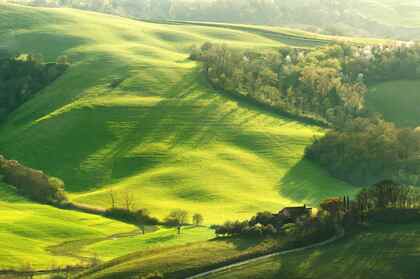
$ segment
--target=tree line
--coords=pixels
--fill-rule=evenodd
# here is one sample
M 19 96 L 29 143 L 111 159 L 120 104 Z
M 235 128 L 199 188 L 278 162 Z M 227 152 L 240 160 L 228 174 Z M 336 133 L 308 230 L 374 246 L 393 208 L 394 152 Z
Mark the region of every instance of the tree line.
M 201 226 L 204 221 L 203 215 L 196 213 L 191 216 L 189 212 L 185 210 L 179 209 L 172 210 L 163 221 L 151 215 L 149 209 L 143 208 L 138 209 L 136 205 L 133 193 L 128 190 L 122 191 L 116 191 L 110 188 L 109 195 L 111 203 L 107 209 L 90 209 L 86 210 L 83 205 L 74 204 L 68 200 L 65 190 L 65 184 L 61 179 L 49 176 L 42 171 L 33 169 L 23 165 L 14 160 L 8 160 L 0 154 L 0 180 L 16 189 L 17 193 L 27 198 L 36 202 L 47 204 L 66 209 L 73 209 L 93 214 L 98 214 L 108 218 L 136 225 L 141 229 L 144 235 L 147 226 L 165 225 L 171 227 L 176 227 L 178 234 L 182 234 L 182 228 L 188 225 Z
M 367 115 L 364 98 L 367 92 L 368 85 L 379 82 L 398 79 L 415 79 L 420 78 L 420 46 L 409 43 L 402 45 L 376 46 L 359 46 L 348 43 L 336 43 L 322 47 L 310 49 L 282 48 L 277 51 L 267 51 L 263 52 L 234 49 L 224 45 L 207 42 L 200 47 L 194 47 L 191 52 L 190 58 L 202 62 L 204 74 L 213 85 L 229 93 L 242 95 L 254 100 L 296 115 L 305 115 L 323 119 L 339 127 L 343 125 L 348 118 Z
M 420 181 L 420 129 L 400 128 L 379 118 L 357 118 L 349 121 L 345 126 L 340 129 L 329 131 L 325 136 L 315 139 L 312 145 L 308 146 L 305 151 L 305 157 L 316 162 L 329 171 L 331 175 L 356 185 L 369 185 L 384 179 L 392 179 L 400 183 L 408 185 L 419 185 Z
M 220 225 L 213 225 L 212 227 L 217 237 L 249 237 L 253 238 L 282 237 L 286 237 L 293 240 L 295 244 L 304 245 L 309 243 L 313 243 L 321 241 L 333 236 L 337 231 L 336 225 L 330 215 L 325 215 L 323 210 L 316 213 L 310 211 L 297 215 L 292 219 L 280 213 L 266 212 L 258 213 L 249 220 L 237 221 L 228 221 Z
M 339 124 L 351 115 L 363 114 L 364 96 L 366 92 L 366 86 L 363 79 L 362 73 L 358 72 L 359 65 L 355 60 L 352 64 L 349 60 L 357 49 L 345 44 L 330 46 L 309 50 L 290 48 L 283 48 L 277 51 L 258 52 L 254 51 L 242 51 L 230 48 L 225 45 L 215 44 L 207 42 L 199 48 L 193 48 L 190 57 L 194 60 L 202 61 L 203 71 L 212 85 L 229 93 L 244 96 L 255 101 L 292 114 L 315 118 Z M 352 72 L 357 72 L 356 77 Z
M 290 237 L 299 243 L 311 243 L 322 240 L 332 236 L 341 229 L 347 229 L 351 230 L 360 225 L 377 221 L 394 223 L 395 222 L 403 223 L 418 222 L 420 219 L 420 189 L 412 186 L 407 186 L 397 183 L 392 180 L 384 180 L 371 186 L 362 188 L 354 199 L 347 196 L 328 198 L 321 202 L 316 212 L 303 212 L 291 218 L 281 212 L 277 213 L 265 212 L 258 213 L 249 220 L 239 221 L 228 221 L 221 225 L 216 225 L 212 226 L 215 232 L 218 237 Z
M 19 55 L 11 57 L 0 56 L 0 121 L 4 119 L 10 113 L 32 97 L 42 89 L 54 81 L 66 71 L 69 65 L 67 57 L 63 56 L 59 57 L 55 63 L 45 63 L 41 55 L 25 54 L 27 55 Z
M 390 45 L 362 46 L 346 43 L 337 43 L 322 47 L 310 49 L 283 48 L 277 51 L 269 51 L 261 52 L 233 49 L 226 46 L 207 42 L 198 48 L 194 47 L 191 52 L 191 59 L 201 62 L 204 74 L 213 86 L 235 96 L 240 96 L 291 115 L 318 120 L 322 123 L 328 123 L 333 129 L 324 137 L 316 140 L 306 151 L 306 157 L 322 165 L 334 176 L 357 185 L 367 185 L 386 178 L 414 185 L 418 183 L 420 170 L 419 157 L 420 148 L 419 139 L 419 130 L 402 129 L 382 120 L 380 115 L 367 111 L 365 104 L 365 97 L 370 86 L 379 82 L 398 79 L 420 79 L 420 46 L 412 43 L 402 43 Z
M 182 233 L 182 227 L 192 224 L 195 226 L 201 226 L 204 221 L 204 217 L 200 213 L 196 213 L 191 216 L 188 211 L 181 209 L 174 209 L 162 220 L 152 216 L 151 215 L 149 210 L 145 208 L 137 209 L 135 197 L 131 191 L 127 190 L 121 191 L 117 191 L 111 188 L 108 193 L 111 205 L 105 212 L 104 216 L 133 224 L 139 226 L 144 235 L 146 226 L 163 225 L 171 227 L 176 227 L 178 235 Z

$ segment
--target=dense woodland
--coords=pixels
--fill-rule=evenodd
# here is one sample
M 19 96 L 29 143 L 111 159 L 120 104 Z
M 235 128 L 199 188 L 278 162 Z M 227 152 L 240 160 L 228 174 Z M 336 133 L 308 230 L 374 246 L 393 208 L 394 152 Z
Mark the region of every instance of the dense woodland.
M 271 52 L 238 51 L 223 45 L 206 43 L 200 48 L 193 48 L 190 58 L 202 62 L 204 73 L 213 86 L 233 95 L 245 97 L 253 101 L 288 114 L 327 122 L 334 129 L 307 149 L 306 154 L 307 158 L 316 161 L 329 170 L 332 175 L 358 185 L 371 184 L 382 179 L 394 179 L 399 182 L 417 185 L 420 171 L 420 130 L 403 129 L 382 120 L 380 116 L 368 111 L 365 107 L 365 96 L 370 85 L 380 82 L 399 79 L 420 79 L 420 47 L 411 43 L 385 46 L 357 46 L 344 43 L 330 45 L 315 49 L 306 50 L 286 48 Z
M 62 75 L 68 67 L 68 60 L 64 57 L 58 58 L 56 63 L 44 63 L 42 57 L 38 55 L 22 55 L 10 58 L 0 56 L 0 122 L 12 111 L 28 100 L 39 91 Z
M 279 25 L 297 27 L 312 31 L 335 35 L 347 35 L 389 37 L 409 39 L 413 37 L 420 37 L 420 30 L 403 26 L 390 26 L 377 20 L 371 9 L 372 3 L 366 0 L 354 0 L 350 1 L 340 0 L 331 1 L 327 0 L 198 0 L 16 0 L 22 2 L 45 6 L 64 6 L 147 19 L 168 19 L 241 23 Z

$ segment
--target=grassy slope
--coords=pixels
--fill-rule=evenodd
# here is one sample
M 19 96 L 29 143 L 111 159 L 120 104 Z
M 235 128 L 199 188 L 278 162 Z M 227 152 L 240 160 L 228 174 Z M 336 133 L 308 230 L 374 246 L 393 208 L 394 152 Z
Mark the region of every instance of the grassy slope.
M 417 278 L 420 261 L 420 225 L 377 225 L 364 232 L 352 237 L 347 237 L 334 245 L 300 253 L 272 259 L 256 264 L 249 265 L 243 268 L 208 278 L 230 279 L 234 278 L 271 279 L 271 278 L 310 279 L 328 278 L 335 279 L 361 279 L 365 278 L 378 279 L 390 279 Z
M 48 247 L 57 245 L 64 241 L 69 241 L 79 239 L 91 239 L 124 232 L 135 231 L 135 227 L 100 217 L 81 213 L 56 209 L 49 206 L 39 205 L 28 202 L 16 196 L 16 194 L 3 184 L 0 184 L 0 240 L 2 244 L 0 248 L 0 269 L 20 267 L 25 264 L 31 264 L 35 268 L 48 268 L 58 264 L 60 266 L 77 264 L 80 260 L 67 256 L 54 256 L 48 251 Z
M 139 252 L 119 258 L 100 266 L 94 268 L 83 274 L 80 278 L 87 279 L 94 279 L 129 278 L 129 276 L 143 276 L 156 271 L 161 272 L 167 278 L 175 279 L 178 278 L 185 278 L 206 270 L 221 266 L 227 263 L 239 261 L 262 253 L 266 253 L 268 249 L 275 250 L 285 248 L 288 243 L 286 239 L 277 240 L 269 239 L 264 240 L 244 239 L 234 239 L 220 239 L 202 242 L 198 242 L 193 244 L 163 249 L 157 249 L 147 252 Z
M 98 253 L 104 260 L 111 260 L 117 257 L 120 257 L 135 252 L 150 249 L 155 249 L 181 245 L 196 242 L 200 242 L 214 238 L 214 232 L 206 227 L 187 227 L 182 230 L 182 234 L 178 236 L 176 228 L 162 228 L 158 231 L 151 233 L 146 233 L 146 235 L 140 235 L 124 238 L 112 238 L 102 242 L 98 242 L 87 246 L 83 249 L 86 254 Z
M 367 97 L 367 105 L 370 110 L 379 112 L 384 115 L 386 120 L 394 122 L 398 125 L 404 127 L 415 127 L 420 126 L 420 89 L 419 91 L 420 81 L 394 81 L 390 82 L 386 82 L 378 85 L 371 88 Z
M 33 204 L 19 197 L 4 184 L 0 184 L 0 240 L 3 244 L 0 248 L 0 269 L 13 268 L 19 268 L 29 264 L 37 269 L 85 263 L 87 259 L 95 258 L 103 261 L 110 260 L 132 252 L 159 247 L 165 247 L 184 244 L 199 241 L 203 241 L 213 238 L 213 231 L 206 227 L 193 228 L 193 227 L 185 228 L 182 235 L 178 236 L 176 230 L 163 228 L 157 231 L 151 231 L 142 236 L 138 229 L 134 226 L 92 215 L 70 211 L 60 210 L 49 206 Z
M 233 101 L 214 92 L 200 77 L 195 63 L 187 60 L 188 49 L 193 44 L 200 44 L 207 40 L 222 41 L 239 48 L 274 48 L 283 45 L 282 36 L 272 39 L 259 33 L 247 32 L 233 29 L 183 24 L 159 24 L 66 9 L 38 9 L 4 5 L 0 11 L 0 28 L 17 29 L 14 44 L 20 51 L 41 52 L 49 60 L 61 54 L 68 54 L 74 62 L 70 70 L 56 82 L 13 114 L 5 125 L 0 128 L 0 151 L 33 167 L 45 170 L 49 174 L 63 178 L 74 200 L 100 206 L 110 206 L 107 191 L 111 186 L 117 191 L 131 190 L 135 193 L 138 207 L 146 207 L 162 218 L 171 208 L 185 208 L 192 212 L 202 212 L 208 223 L 246 217 L 258 210 L 276 210 L 285 205 L 305 202 L 314 204 L 323 197 L 351 192 L 347 185 L 331 178 L 315 166 L 306 161 L 301 161 L 304 148 L 321 130 L 272 115 L 251 106 Z M 109 85 L 114 78 L 125 78 L 120 86 L 112 90 Z M 302 46 L 309 45 L 306 39 Z M 299 46 L 299 40 L 293 44 Z

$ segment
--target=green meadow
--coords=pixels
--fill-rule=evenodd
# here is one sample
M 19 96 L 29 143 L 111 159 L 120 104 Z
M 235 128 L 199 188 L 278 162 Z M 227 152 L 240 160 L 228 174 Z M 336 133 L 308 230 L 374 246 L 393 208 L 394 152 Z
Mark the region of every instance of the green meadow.
M 225 273 L 207 277 L 208 278 L 229 279 L 233 278 L 266 279 L 276 278 L 305 279 L 320 278 L 343 279 L 384 278 L 388 279 L 401 278 L 417 278 L 420 252 L 419 247 L 419 224 L 411 225 L 375 225 L 360 233 L 345 238 L 329 246 L 276 258 L 248 265 L 238 269 L 234 269 Z
M 251 105 L 232 100 L 212 90 L 197 71 L 197 65 L 187 59 L 189 49 L 206 41 L 224 42 L 233 47 L 270 49 L 285 46 L 284 36 L 266 36 L 262 33 L 233 28 L 192 24 L 143 22 L 117 17 L 68 9 L 43 9 L 6 5 L 0 10 L 1 28 L 14 28 L 14 46 L 21 52 L 42 53 L 47 60 L 63 54 L 68 55 L 73 63 L 70 69 L 61 78 L 15 112 L 0 129 L 0 149 L 9 157 L 63 179 L 74 201 L 97 206 L 110 207 L 108 191 L 112 188 L 116 193 L 130 191 L 135 195 L 137 207 L 145 207 L 158 217 L 164 217 L 171 209 L 182 208 L 203 214 L 207 223 L 221 222 L 228 219 L 244 218 L 259 210 L 276 210 L 286 205 L 301 203 L 314 204 L 324 197 L 349 193 L 355 189 L 330 177 L 313 164 L 302 160 L 303 150 L 314 138 L 325 132 L 320 129 L 277 116 Z M 294 41 L 293 46 L 306 47 L 312 38 Z M 121 81 L 116 87 L 110 86 L 115 79 Z M 314 46 L 319 44 L 319 39 L 314 39 Z
M 217 25 L 167 22 L 145 22 L 77 10 L 37 8 L 0 4 L 0 38 L 12 49 L 24 53 L 41 53 L 47 61 L 54 61 L 59 55 L 67 55 L 72 63 L 70 69 L 56 81 L 13 113 L 0 127 L 0 154 L 65 180 L 67 191 L 73 201 L 99 207 L 110 207 L 109 190 L 114 190 L 120 206 L 127 191 L 135 196 L 135 208 L 148 208 L 154 216 L 163 218 L 173 209 L 181 208 L 193 213 L 202 213 L 206 224 L 246 218 L 258 211 L 276 211 L 285 206 L 305 203 L 312 205 L 327 197 L 354 193 L 357 189 L 333 178 L 314 164 L 302 159 L 304 148 L 312 142 L 314 136 L 321 136 L 325 131 L 320 128 L 291 120 L 266 111 L 254 105 L 232 99 L 212 89 L 198 71 L 198 65 L 187 58 L 192 45 L 199 45 L 207 41 L 222 42 L 236 48 L 273 50 L 283 46 L 308 47 L 328 43 L 329 38 L 277 28 L 256 30 L 248 26 Z M 0 249 L 0 266 L 17 266 L 27 262 L 39 267 L 54 261 L 59 265 L 67 264 L 86 255 L 108 260 L 128 252 L 205 240 L 212 236 L 207 228 L 187 228 L 183 237 L 177 237 L 173 230 L 163 228 L 144 237 L 135 234 L 133 226 L 86 214 L 60 210 L 20 200 L 14 193 L 2 196 L 1 209 L 0 241 L 8 244 Z M 77 255 L 64 255 L 63 247 Z M 2 184 L 1 191 L 8 191 Z
M 407 127 L 416 127 L 420 126 L 420 82 L 416 80 L 402 80 L 398 81 L 384 82 L 371 88 L 367 96 L 367 105 L 370 110 L 381 113 L 387 121 L 395 122 L 398 126 Z
M 88 264 L 93 260 L 107 261 L 133 252 L 155 248 L 161 248 L 207 240 L 214 237 L 213 231 L 206 227 L 184 227 L 182 235 L 178 235 L 175 228 L 148 228 L 143 236 L 137 227 L 98 216 L 70 211 L 57 209 L 53 207 L 31 203 L 21 198 L 5 185 L 0 183 L 0 238 L 3 244 L 0 250 L 0 269 L 17 268 L 26 268 L 31 267 L 37 269 L 59 267 L 80 264 Z
M 107 236 L 120 233 L 135 231 L 137 228 L 133 226 L 92 215 L 69 211 L 61 210 L 48 206 L 35 204 L 19 198 L 15 193 L 4 184 L 0 184 L 0 237 L 2 244 L 0 251 L 0 269 L 15 268 L 19 268 L 30 265 L 34 268 L 49 268 L 55 266 L 61 266 L 79 264 L 86 264 L 82 257 L 69 251 L 65 253 L 53 253 L 50 249 L 54 246 L 58 245 L 65 241 L 72 241 L 82 239 L 89 239 Z M 90 256 L 94 256 L 92 252 Z

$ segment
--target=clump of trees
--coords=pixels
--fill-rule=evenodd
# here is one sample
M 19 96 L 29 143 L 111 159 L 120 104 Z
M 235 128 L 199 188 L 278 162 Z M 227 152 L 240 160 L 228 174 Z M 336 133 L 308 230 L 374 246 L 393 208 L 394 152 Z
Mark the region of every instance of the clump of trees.
M 296 242 L 302 243 L 314 242 L 322 240 L 331 236 L 336 232 L 336 228 L 334 224 L 333 219 L 320 213 L 316 214 L 311 214 L 308 212 L 304 212 L 291 219 L 282 213 L 260 212 L 249 220 L 231 222 L 230 220 L 221 225 L 214 225 L 212 228 L 218 237 L 232 237 L 236 236 L 243 237 L 261 238 L 270 237 L 290 237 Z
M 349 196 L 328 198 L 321 202 L 316 213 L 308 214 L 299 214 L 292 220 L 280 211 L 279 213 L 263 212 L 257 214 L 249 220 L 232 222 L 228 221 L 221 225 L 216 225 L 212 226 L 217 236 L 222 237 L 290 237 L 300 245 L 316 242 L 327 238 L 344 229 L 352 229 L 356 226 L 363 224 L 369 221 L 404 222 L 420 221 L 420 191 L 418 188 L 397 183 L 391 180 L 384 180 L 369 187 L 362 188 L 353 200 Z
M 312 49 L 283 48 L 277 51 L 256 52 L 233 49 L 223 45 L 207 42 L 199 48 L 194 47 L 191 52 L 190 58 L 202 62 L 204 74 L 213 85 L 229 93 L 239 95 L 289 114 L 321 119 L 337 127 L 343 126 L 349 118 L 366 117 L 370 115 L 365 108 L 365 96 L 367 92 L 367 85 L 382 81 L 400 79 L 415 79 L 420 77 L 420 46 L 412 43 L 398 44 L 383 46 L 359 46 L 347 43 L 336 43 L 321 47 Z
M 357 196 L 357 203 L 362 217 L 366 218 L 370 213 L 390 209 L 416 209 L 420 208 L 420 189 L 416 187 L 403 185 L 390 180 L 385 180 L 381 182 L 365 188 L 360 191 Z M 405 214 L 401 214 L 400 217 L 403 218 Z M 404 212 L 403 210 L 398 212 Z
M 350 227 L 358 224 L 365 223 L 371 220 L 376 221 L 408 222 L 420 220 L 420 192 L 419 188 L 398 183 L 392 180 L 384 180 L 371 186 L 362 188 L 352 201 L 349 197 L 339 198 L 330 198 L 323 201 L 320 205 L 321 210 L 331 216 L 334 222 L 345 227 Z
M 367 90 L 362 78 L 358 75 L 355 79 L 349 74 L 343 72 L 344 66 L 356 50 L 347 44 L 332 45 L 312 50 L 303 50 L 291 48 L 283 48 L 278 51 L 266 52 L 241 51 L 229 48 L 225 45 L 206 43 L 200 48 L 193 48 L 191 55 L 191 59 L 202 61 L 203 65 L 203 71 L 209 80 L 214 86 L 232 94 L 249 97 L 249 99 L 289 114 L 327 121 L 333 123 L 341 123 L 351 115 L 358 115 L 364 113 L 364 96 Z
M 0 121 L 6 117 L 8 113 L 14 110 L 56 79 L 65 72 L 69 65 L 68 60 L 66 56 L 60 56 L 55 63 L 44 63 L 42 56 L 29 54 L 27 55 L 20 55 L 13 57 L 0 57 Z
M 4 182 L 16 188 L 16 189 L 21 195 L 38 202 L 56 205 L 66 202 L 67 200 L 64 190 L 64 184 L 60 179 L 53 177 L 47 175 L 41 171 L 29 168 L 20 164 L 19 162 L 5 159 L 4 157 L 0 155 L 0 174 L 3 178 Z
M 403 184 L 414 185 L 418 185 L 420 181 L 420 161 L 419 157 L 420 151 L 420 131 L 413 129 L 405 129 L 397 128 L 394 124 L 386 122 L 378 118 L 357 118 L 353 120 L 349 120 L 345 126 L 339 130 L 333 130 L 327 133 L 324 137 L 315 139 L 314 143 L 306 149 L 306 157 L 311 160 L 315 161 L 325 168 L 334 176 L 357 185 L 368 185 L 372 184 L 376 181 L 387 179 L 392 179 Z

